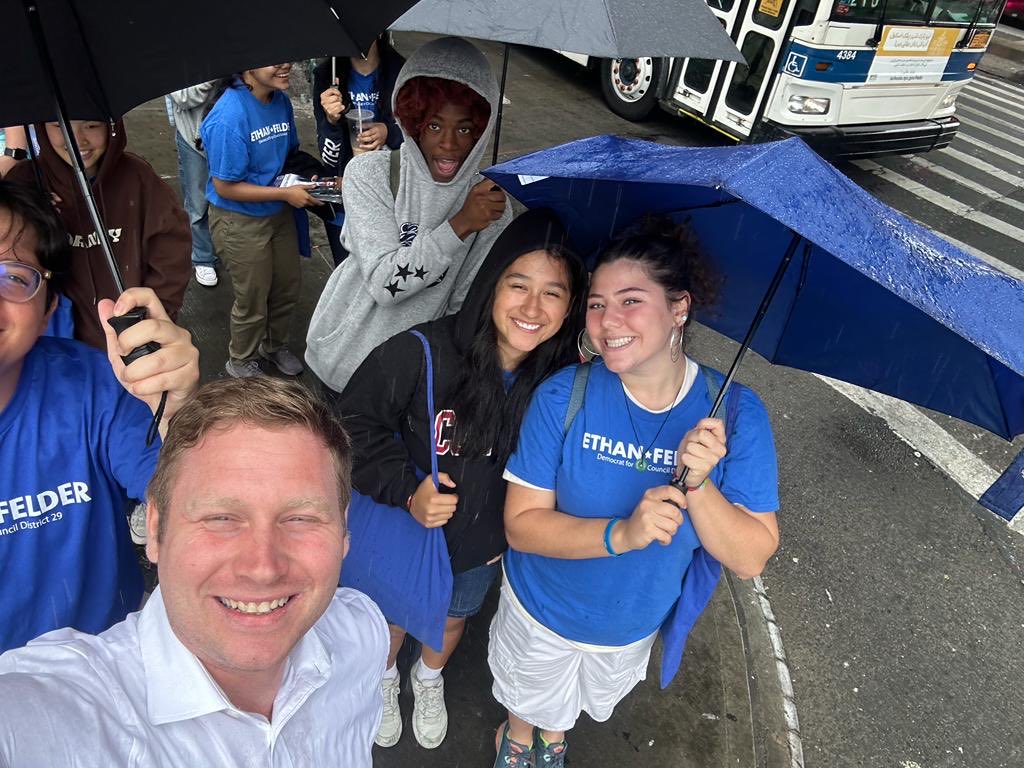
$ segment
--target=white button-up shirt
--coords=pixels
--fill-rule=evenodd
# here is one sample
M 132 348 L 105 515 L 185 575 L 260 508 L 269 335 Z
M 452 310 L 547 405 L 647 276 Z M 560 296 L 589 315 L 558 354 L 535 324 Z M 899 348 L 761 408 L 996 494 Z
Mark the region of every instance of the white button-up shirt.
M 323 616 L 292 650 L 273 708 L 273 721 L 236 708 L 192 653 L 173 634 L 158 588 L 143 609 L 96 637 L 63 628 L 0 656 L 0 766 L 87 766 L 291 768 L 322 766 L 372 766 L 371 749 L 382 715 L 381 683 L 389 645 L 387 626 L 379 610 L 363 593 L 340 588 Z

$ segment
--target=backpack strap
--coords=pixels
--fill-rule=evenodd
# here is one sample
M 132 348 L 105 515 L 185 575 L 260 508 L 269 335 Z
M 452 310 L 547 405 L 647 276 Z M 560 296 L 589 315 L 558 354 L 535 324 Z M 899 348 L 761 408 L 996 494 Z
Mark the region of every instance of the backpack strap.
M 431 461 L 431 472 L 435 489 L 439 487 L 438 468 L 436 448 L 438 440 L 436 430 L 438 426 L 435 419 L 434 396 L 434 382 L 431 353 L 429 342 L 421 332 L 412 329 L 410 333 L 419 339 L 424 349 L 426 368 L 427 400 L 428 424 L 433 425 L 432 434 Z
M 396 201 L 398 192 L 400 180 L 400 153 L 398 149 L 394 149 L 390 151 L 390 159 L 389 182 L 392 196 Z
M 570 397 L 563 424 L 563 441 L 572 424 L 583 403 L 586 387 L 590 372 L 591 366 L 588 361 L 577 366 L 574 376 Z
M 732 433 L 738 416 L 739 394 L 740 385 L 734 383 L 728 390 L 724 404 L 726 412 L 724 421 L 727 439 Z M 705 381 L 709 398 L 713 404 L 720 393 L 724 378 L 719 378 L 720 374 L 705 365 L 700 365 L 699 367 Z

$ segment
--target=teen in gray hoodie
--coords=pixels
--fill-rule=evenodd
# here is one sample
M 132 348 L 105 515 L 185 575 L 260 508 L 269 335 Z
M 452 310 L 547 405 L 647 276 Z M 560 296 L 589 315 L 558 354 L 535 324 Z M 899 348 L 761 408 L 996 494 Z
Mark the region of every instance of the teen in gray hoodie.
M 307 336 L 306 362 L 315 374 L 334 391 L 341 392 L 357 367 L 376 346 L 396 333 L 421 322 L 436 319 L 458 310 L 490 246 L 511 219 L 511 208 L 504 193 L 476 171 L 494 125 L 498 95 L 497 83 L 484 56 L 471 44 L 459 38 L 443 38 L 426 43 L 409 58 L 398 77 L 393 98 L 394 113 L 407 140 L 401 146 L 397 189 L 392 190 L 390 152 L 380 151 L 358 155 L 347 165 L 343 190 L 346 219 L 341 242 L 352 254 L 330 277 L 313 314 Z M 484 110 L 462 96 L 451 97 L 451 82 L 462 84 L 483 99 L 489 109 L 484 126 Z

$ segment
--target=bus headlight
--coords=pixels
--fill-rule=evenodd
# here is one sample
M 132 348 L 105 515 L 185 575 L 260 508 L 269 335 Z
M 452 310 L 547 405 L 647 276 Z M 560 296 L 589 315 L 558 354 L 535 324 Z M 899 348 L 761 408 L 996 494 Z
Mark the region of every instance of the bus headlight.
M 790 112 L 801 114 L 825 114 L 829 111 L 831 99 L 827 98 L 796 95 L 791 95 L 788 100 L 787 107 Z
M 957 98 L 959 92 L 954 92 L 945 96 L 941 102 L 941 108 L 948 108 L 953 106 Z

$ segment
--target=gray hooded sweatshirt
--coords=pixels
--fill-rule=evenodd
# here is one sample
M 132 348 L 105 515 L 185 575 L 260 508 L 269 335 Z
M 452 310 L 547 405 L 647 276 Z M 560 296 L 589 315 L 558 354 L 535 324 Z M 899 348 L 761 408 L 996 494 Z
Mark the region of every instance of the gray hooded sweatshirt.
M 445 184 L 434 181 L 415 139 L 403 130 L 406 140 L 400 148 L 400 181 L 396 195 L 391 190 L 389 151 L 370 152 L 355 157 L 346 167 L 343 190 L 346 217 L 341 240 L 351 254 L 331 275 L 313 313 L 307 337 L 305 360 L 314 373 L 331 388 L 340 393 L 359 364 L 382 342 L 407 328 L 458 311 L 492 243 L 511 219 L 511 205 L 507 205 L 502 217 L 480 232 L 460 240 L 448 222 L 461 208 L 471 187 L 484 179 L 477 170 L 494 126 L 499 86 L 484 56 L 471 43 L 452 37 L 431 41 L 413 53 L 402 68 L 394 90 L 393 103 L 404 84 L 413 77 L 430 76 L 461 82 L 480 94 L 491 107 L 490 119 L 484 132 L 453 179 Z

